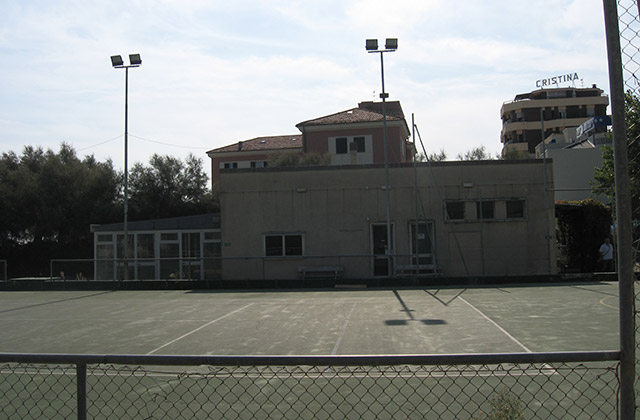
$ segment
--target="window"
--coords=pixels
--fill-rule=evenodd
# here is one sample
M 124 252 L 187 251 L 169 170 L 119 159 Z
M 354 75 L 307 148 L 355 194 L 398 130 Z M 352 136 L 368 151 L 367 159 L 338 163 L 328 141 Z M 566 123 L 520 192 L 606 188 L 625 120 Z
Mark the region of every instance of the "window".
M 525 218 L 525 200 L 521 199 L 514 200 L 506 200 L 506 216 L 508 219 L 519 218 Z
M 494 219 L 494 207 L 495 201 L 477 201 L 476 203 L 477 219 Z
M 154 242 L 155 234 L 138 234 L 136 243 L 137 247 L 136 258 L 154 258 L 155 254 L 155 249 Z
M 112 235 L 110 234 L 98 234 L 97 237 L 97 241 L 100 242 L 112 242 Z
M 176 233 L 161 233 L 160 237 L 161 241 L 177 241 L 178 239 L 178 234 Z
M 250 167 L 253 168 L 262 168 L 267 167 L 267 162 L 265 161 L 251 161 L 250 163 Z
M 419 222 L 416 227 L 416 222 L 411 222 L 410 227 L 410 250 L 412 258 L 412 264 L 432 264 L 433 262 L 432 250 L 433 230 L 433 224 L 430 222 Z M 418 255 L 416 260 L 416 245 Z
M 224 163 L 224 169 L 234 168 L 238 168 L 238 163 L 236 162 L 228 162 Z
M 265 256 L 303 256 L 303 239 L 301 234 L 269 234 L 264 236 L 265 252 Z
M 464 209 L 465 203 L 462 201 L 450 201 L 445 203 L 446 211 L 446 216 L 447 220 L 464 220 Z
M 335 138 L 336 147 L 336 154 L 346 154 L 348 150 L 347 147 L 347 138 L 343 137 L 339 138 Z
M 358 153 L 364 153 L 365 151 L 365 138 L 363 137 L 354 137 L 354 141 L 356 149 Z

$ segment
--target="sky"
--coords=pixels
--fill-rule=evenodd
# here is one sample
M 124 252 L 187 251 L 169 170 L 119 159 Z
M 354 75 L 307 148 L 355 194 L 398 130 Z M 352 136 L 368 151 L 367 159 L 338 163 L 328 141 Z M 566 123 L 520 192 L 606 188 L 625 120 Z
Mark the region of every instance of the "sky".
M 365 52 L 365 39 L 398 38 L 398 51 L 384 54 L 385 88 L 391 100 L 399 100 L 410 125 L 412 113 L 428 153 L 444 150 L 450 159 L 481 145 L 492 154 L 500 152 L 500 106 L 518 94 L 535 90 L 537 80 L 576 72 L 580 79 L 572 85 L 584 88 L 596 84 L 609 94 L 602 1 L 598 0 L 455 0 L 223 0 L 0 0 L 0 151 L 20 154 L 25 146 L 37 146 L 58 151 L 63 141 L 73 146 L 79 156 L 93 155 L 100 161 L 111 159 L 118 171 L 124 168 L 124 108 L 125 70 L 111 68 L 110 55 L 140 53 L 143 65 L 129 70 L 129 167 L 136 162 L 147 164 L 152 153 L 183 158 L 191 153 L 202 159 L 208 174 L 210 161 L 205 151 L 260 136 L 298 134 L 296 123 L 356 107 L 360 101 L 378 100 L 381 89 L 380 55 Z

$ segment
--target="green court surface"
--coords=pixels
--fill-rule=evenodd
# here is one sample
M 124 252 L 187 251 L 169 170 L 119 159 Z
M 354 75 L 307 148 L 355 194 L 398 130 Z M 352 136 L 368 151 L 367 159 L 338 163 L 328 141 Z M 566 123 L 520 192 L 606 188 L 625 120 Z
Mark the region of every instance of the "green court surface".
M 0 292 L 0 352 L 173 355 L 303 355 L 511 353 L 605 350 L 618 349 L 618 283 L 594 283 L 463 288 L 226 292 L 180 291 Z M 567 363 L 500 363 L 472 365 L 338 366 L 129 366 L 104 363 L 87 366 L 87 418 L 104 419 L 304 419 L 485 419 L 493 398 L 503 394 L 521 406 L 525 418 L 548 418 L 603 419 L 616 418 L 617 390 L 616 361 Z M 77 418 L 76 370 L 74 364 L 8 364 L 0 365 L 0 418 L 55 419 Z
M 205 292 L 201 291 L 128 291 L 0 292 L 0 352 L 45 353 L 241 355 L 437 354 L 614 350 L 618 348 L 618 283 L 593 282 L 587 283 L 466 288 L 383 289 L 358 290 Z

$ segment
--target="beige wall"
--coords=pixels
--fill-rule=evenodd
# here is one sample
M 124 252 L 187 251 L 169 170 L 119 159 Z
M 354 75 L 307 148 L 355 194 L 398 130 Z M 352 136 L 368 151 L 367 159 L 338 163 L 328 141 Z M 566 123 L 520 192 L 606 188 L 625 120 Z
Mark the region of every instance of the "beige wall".
M 555 196 L 555 200 L 560 201 L 564 201 L 581 200 L 591 198 L 592 184 L 596 168 L 602 166 L 602 150 L 599 148 L 574 148 L 572 149 L 551 149 L 546 151 L 548 157 L 552 159 L 554 176 Z M 608 202 L 608 199 L 604 195 L 594 197 L 604 202 Z
M 241 170 L 221 174 L 221 216 L 222 254 L 226 258 L 223 264 L 223 278 L 228 279 L 297 278 L 299 266 L 342 266 L 346 278 L 372 278 L 372 259 L 362 256 L 371 254 L 371 223 L 385 223 L 386 213 L 385 175 L 383 165 L 251 170 Z M 446 162 L 418 166 L 419 215 L 434 223 L 435 259 L 443 276 L 491 276 L 524 275 L 555 273 L 555 241 L 546 237 L 553 235 L 554 217 L 553 194 L 543 194 L 542 160 Z M 396 255 L 410 253 L 409 224 L 415 218 L 413 166 L 409 165 L 392 165 L 390 170 L 391 198 L 391 219 L 394 226 Z M 264 256 L 264 233 L 302 233 L 305 242 L 304 257 L 256 258 Z M 465 221 L 445 221 L 445 200 L 464 200 L 467 217 Z M 505 199 L 526 199 L 526 217 L 519 219 L 506 219 Z M 490 220 L 477 220 L 474 200 L 495 200 L 495 217 Z M 551 165 L 547 165 L 549 188 L 553 188 Z M 408 264 L 408 258 L 398 258 L 397 264 Z M 312 258 L 319 256 L 334 256 L 330 258 Z M 547 233 L 548 222 L 552 233 Z

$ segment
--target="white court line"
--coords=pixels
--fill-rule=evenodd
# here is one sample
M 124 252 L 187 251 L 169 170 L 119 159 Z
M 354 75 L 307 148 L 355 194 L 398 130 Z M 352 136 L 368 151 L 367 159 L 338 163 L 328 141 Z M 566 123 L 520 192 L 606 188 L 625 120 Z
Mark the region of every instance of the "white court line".
M 251 302 L 250 304 L 224 315 L 205 324 L 187 333 L 186 333 L 179 337 L 166 343 L 159 347 L 145 354 L 149 355 L 154 353 L 192 334 L 216 322 L 228 317 L 253 305 Z
M 342 332 L 338 338 L 334 347 L 331 354 L 336 356 L 338 348 L 345 334 L 347 325 L 348 324 L 353 313 L 356 307 L 357 303 L 354 303 L 353 306 L 346 319 L 343 326 Z
M 523 344 L 509 333 L 503 328 L 474 306 L 468 302 L 460 296 L 459 298 L 466 304 L 477 312 L 496 327 L 508 337 L 528 353 L 532 353 L 532 351 Z

